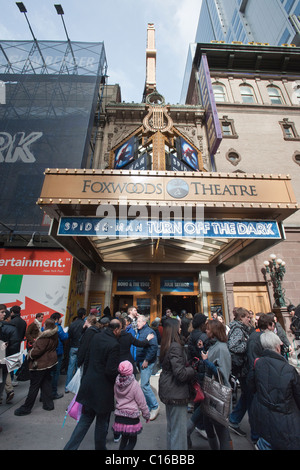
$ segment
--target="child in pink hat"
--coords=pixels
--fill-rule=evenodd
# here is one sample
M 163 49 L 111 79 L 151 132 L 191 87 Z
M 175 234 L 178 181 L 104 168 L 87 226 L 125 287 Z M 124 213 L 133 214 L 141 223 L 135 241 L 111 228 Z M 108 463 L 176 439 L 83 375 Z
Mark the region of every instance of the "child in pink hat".
M 143 393 L 140 385 L 136 380 L 133 373 L 133 365 L 127 360 L 120 363 L 118 369 L 119 373 L 116 379 L 114 390 L 114 394 L 116 402 L 115 409 L 115 422 L 113 426 L 114 433 L 122 435 L 119 450 L 133 450 L 137 441 L 137 436 L 142 430 L 142 425 L 139 418 L 141 412 L 147 423 L 150 418 L 150 413 Z

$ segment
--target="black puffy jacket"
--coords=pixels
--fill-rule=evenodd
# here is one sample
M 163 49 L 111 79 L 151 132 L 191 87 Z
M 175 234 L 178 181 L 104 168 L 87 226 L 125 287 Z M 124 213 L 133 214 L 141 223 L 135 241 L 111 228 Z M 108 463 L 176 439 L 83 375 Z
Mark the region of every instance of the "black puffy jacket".
M 20 348 L 19 338 L 17 328 L 9 322 L 0 322 L 0 340 L 4 341 L 7 345 L 6 350 L 6 357 L 15 354 L 19 352 Z
M 284 357 L 273 351 L 265 349 L 260 357 L 256 362 L 253 369 L 249 372 L 248 381 L 249 386 L 254 395 L 249 415 L 251 427 L 257 434 L 271 444 L 273 450 L 300 450 L 300 376 L 294 367 L 290 365 Z

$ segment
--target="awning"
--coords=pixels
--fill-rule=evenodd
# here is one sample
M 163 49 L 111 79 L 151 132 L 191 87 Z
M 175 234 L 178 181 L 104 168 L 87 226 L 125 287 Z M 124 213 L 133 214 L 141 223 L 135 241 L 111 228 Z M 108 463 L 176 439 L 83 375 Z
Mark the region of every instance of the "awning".
M 177 172 L 160 171 L 47 169 L 41 194 L 37 203 L 53 220 L 50 235 L 64 248 L 94 272 L 98 264 L 108 269 L 131 269 L 134 262 L 135 269 L 164 270 L 183 264 L 185 270 L 200 270 L 201 266 L 215 265 L 217 272 L 224 272 L 284 239 L 283 220 L 298 210 L 289 175 L 266 175 L 235 173 Z

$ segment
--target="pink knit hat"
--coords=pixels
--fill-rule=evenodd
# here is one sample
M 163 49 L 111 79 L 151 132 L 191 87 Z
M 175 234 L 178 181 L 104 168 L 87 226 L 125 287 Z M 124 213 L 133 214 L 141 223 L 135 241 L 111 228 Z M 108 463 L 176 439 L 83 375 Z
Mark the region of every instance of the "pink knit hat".
M 123 376 L 127 376 L 133 374 L 133 367 L 131 363 L 129 361 L 125 360 L 120 363 L 118 369 L 119 373 Z

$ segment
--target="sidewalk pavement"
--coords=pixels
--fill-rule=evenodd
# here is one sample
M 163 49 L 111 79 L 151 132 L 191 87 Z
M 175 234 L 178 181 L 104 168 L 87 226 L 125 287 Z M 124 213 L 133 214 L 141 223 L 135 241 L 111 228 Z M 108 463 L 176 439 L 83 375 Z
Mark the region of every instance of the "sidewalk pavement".
M 54 401 L 55 409 L 51 411 L 42 410 L 42 403 L 37 399 L 30 415 L 24 416 L 15 416 L 14 411 L 24 403 L 29 387 L 29 382 L 19 382 L 14 389 L 15 395 L 11 403 L 5 405 L 6 393 L 3 394 L 3 403 L 0 407 L 0 426 L 4 429 L 0 434 L 0 450 L 62 450 L 69 439 L 76 424 L 75 420 L 68 416 L 63 427 L 66 409 L 74 396 L 71 392 L 66 394 L 60 399 Z M 160 403 L 160 413 L 154 421 L 147 423 L 143 420 L 143 431 L 138 437 L 137 444 L 134 450 L 150 450 L 158 453 L 166 450 L 166 421 L 165 406 Z M 240 426 L 247 432 L 247 437 L 240 437 L 232 432 L 233 450 L 254 450 L 250 437 L 250 432 L 247 414 Z M 195 430 L 192 435 L 192 441 L 193 445 L 192 452 L 196 452 L 200 450 L 210 450 L 207 442 Z M 94 422 L 81 445 L 79 450 L 94 450 Z M 107 440 L 107 450 L 118 452 L 119 443 L 114 443 L 111 427 L 113 423 L 113 413 L 112 415 Z M 158 376 L 151 376 L 151 384 L 156 394 L 158 390 Z M 59 381 L 59 392 L 63 393 L 66 376 L 62 374 Z

